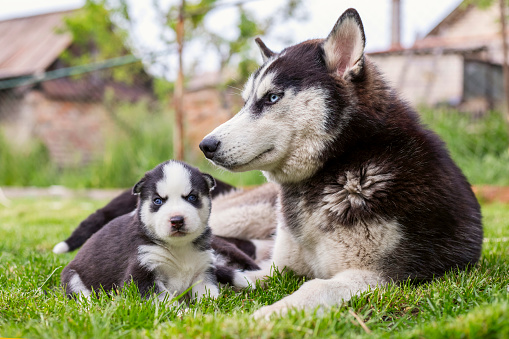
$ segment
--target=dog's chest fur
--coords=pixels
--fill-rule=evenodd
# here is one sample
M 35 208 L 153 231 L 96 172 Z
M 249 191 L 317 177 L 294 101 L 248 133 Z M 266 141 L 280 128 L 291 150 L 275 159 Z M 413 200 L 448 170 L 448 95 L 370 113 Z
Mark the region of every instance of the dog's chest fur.
M 212 251 L 198 251 L 191 245 L 186 245 L 179 247 L 172 247 L 170 250 L 158 245 L 142 245 L 138 247 L 138 259 L 141 265 L 154 272 L 155 276 L 156 284 L 161 285 L 172 294 L 176 291 L 184 291 L 197 281 L 199 275 L 206 271 L 211 266 L 213 259 Z
M 367 164 L 356 169 L 340 170 L 332 175 L 321 177 L 321 181 L 288 186 L 284 185 L 281 193 L 279 227 L 285 228 L 292 236 L 299 249 L 301 260 L 292 264 L 298 267 L 291 267 L 298 273 L 317 278 L 330 278 L 339 272 L 349 268 L 378 269 L 384 258 L 396 248 L 402 238 L 402 233 L 397 220 L 384 217 L 370 212 L 372 205 L 387 195 L 387 190 L 393 174 L 385 171 L 382 167 L 371 164 Z

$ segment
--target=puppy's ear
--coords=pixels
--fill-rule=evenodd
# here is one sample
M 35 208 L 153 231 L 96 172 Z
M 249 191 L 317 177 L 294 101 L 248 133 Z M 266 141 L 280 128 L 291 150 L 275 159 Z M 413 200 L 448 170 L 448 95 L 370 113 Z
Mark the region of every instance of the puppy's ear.
M 263 60 L 263 62 L 266 62 L 267 60 L 268 59 L 276 54 L 277 53 L 275 53 L 269 49 L 259 37 L 258 36 L 255 40 L 260 50 Z
M 209 191 L 212 191 L 216 186 L 216 182 L 214 178 L 210 175 L 205 173 L 202 173 L 205 180 L 209 189 Z
M 137 182 L 133 188 L 132 193 L 134 195 L 139 195 L 141 192 L 141 190 L 145 183 L 145 178 L 142 178 L 138 183 Z
M 355 9 L 350 8 L 343 13 L 338 20 L 329 35 L 325 40 L 323 46 L 325 54 L 325 58 L 326 64 L 329 70 L 344 78 L 351 76 L 355 76 L 361 73 L 364 65 L 364 58 L 365 38 L 363 26 L 361 19 L 358 13 Z

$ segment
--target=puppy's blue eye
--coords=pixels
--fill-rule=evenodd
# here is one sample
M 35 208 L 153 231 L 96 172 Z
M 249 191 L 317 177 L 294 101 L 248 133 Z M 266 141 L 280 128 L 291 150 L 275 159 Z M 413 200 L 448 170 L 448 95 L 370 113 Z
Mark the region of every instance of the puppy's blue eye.
M 161 205 L 163 204 L 163 200 L 160 198 L 155 198 L 153 201 L 154 204 L 157 205 Z
M 269 102 L 271 103 L 275 103 L 280 100 L 280 96 L 276 94 L 270 94 L 269 97 Z
M 190 194 L 192 195 L 187 196 L 186 200 L 190 202 L 196 202 L 198 198 L 196 197 L 198 196 L 194 195 Z

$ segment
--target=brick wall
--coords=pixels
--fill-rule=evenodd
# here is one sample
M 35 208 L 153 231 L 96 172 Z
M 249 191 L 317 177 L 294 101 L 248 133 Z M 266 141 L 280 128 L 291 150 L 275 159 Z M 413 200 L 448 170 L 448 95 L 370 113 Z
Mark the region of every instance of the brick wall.
M 114 123 L 108 115 L 104 106 L 100 103 L 56 100 L 48 99 L 44 94 L 37 90 L 32 90 L 17 98 L 12 98 L 7 102 L 0 102 L 0 126 L 5 137 L 13 144 L 21 147 L 35 139 L 41 140 L 48 148 L 51 157 L 56 164 L 62 167 L 78 166 L 89 162 L 102 152 L 106 135 Z M 184 99 L 186 138 L 187 149 L 195 156 L 201 156 L 198 145 L 205 135 L 230 118 L 239 110 L 242 104 L 242 100 L 238 94 L 234 94 L 231 90 L 221 91 L 211 87 L 186 93 Z
M 29 92 L 16 102 L 16 109 L 2 119 L 2 131 L 6 138 L 13 144 L 21 147 L 35 138 L 41 140 L 48 148 L 51 157 L 58 165 L 63 167 L 80 165 L 88 162 L 93 159 L 96 154 L 101 151 L 104 144 L 104 134 L 110 122 L 103 106 L 97 103 L 76 102 L 68 101 L 56 101 L 48 99 L 39 91 L 34 90 Z

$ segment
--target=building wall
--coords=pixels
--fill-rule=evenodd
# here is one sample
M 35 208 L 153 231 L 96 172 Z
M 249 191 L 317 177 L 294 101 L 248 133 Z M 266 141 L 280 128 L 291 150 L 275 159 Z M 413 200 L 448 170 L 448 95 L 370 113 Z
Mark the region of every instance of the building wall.
M 52 160 L 62 167 L 69 167 L 83 165 L 92 160 L 103 152 L 106 134 L 113 130 L 114 123 L 101 103 L 58 100 L 50 99 L 38 90 L 32 90 L 21 96 L 7 95 L 0 95 L 0 126 L 1 132 L 11 144 L 22 148 L 35 140 L 41 140 L 48 149 Z M 232 117 L 242 105 L 242 100 L 239 95 L 229 90 L 221 91 L 214 88 L 205 88 L 184 94 L 184 101 L 186 144 L 190 154 L 195 157 L 203 157 L 198 146 L 202 139 L 215 128 Z
M 495 2 L 491 7 L 483 9 L 474 6 L 462 13 L 454 20 L 447 20 L 440 24 L 440 29 L 435 33 L 415 42 L 412 48 L 399 54 L 390 51 L 372 55 L 371 59 L 375 61 L 393 84 L 412 104 L 417 105 L 422 103 L 432 105 L 443 103 L 464 105 L 469 101 L 475 100 L 481 102 L 482 109 L 473 109 L 477 111 L 482 111 L 499 104 L 501 100 L 499 93 L 502 89 L 502 83 L 498 80 L 493 83 L 478 80 L 479 76 L 470 76 L 464 79 L 464 59 L 476 60 L 490 64 L 494 67 L 503 63 L 503 54 L 498 2 Z M 465 97 L 463 93 L 463 86 L 467 88 L 477 88 L 479 93 L 484 91 L 488 94 L 474 98 L 470 95 Z M 441 54 L 440 50 L 457 50 L 453 53 Z M 461 50 L 477 51 L 466 55 L 461 54 Z M 420 50 L 420 55 L 414 54 Z M 478 74 L 481 70 L 476 69 Z
M 64 101 L 56 101 L 48 99 L 39 91 L 33 90 L 17 100 L 3 103 L 4 113 L 1 120 L 2 132 L 10 143 L 22 147 L 35 139 L 41 140 L 47 146 L 52 160 L 62 167 L 77 166 L 91 161 L 96 155 L 102 151 L 104 143 L 104 134 L 111 121 L 102 105 L 95 103 Z M 5 113 L 6 108 L 11 112 Z
M 202 88 L 204 89 L 186 93 L 184 97 L 185 126 L 188 148 L 193 151 L 199 152 L 198 146 L 202 139 L 216 127 L 230 119 L 242 106 L 242 100 L 240 95 L 229 90 L 221 90 L 214 88 Z
M 425 104 L 430 105 L 434 105 L 444 103 L 455 105 L 460 103 L 462 97 L 463 85 L 463 56 L 458 54 L 450 54 L 442 55 L 438 53 L 434 55 L 418 55 L 409 53 L 405 55 L 390 54 L 378 55 L 373 55 L 369 57 L 380 69 L 388 81 L 398 90 L 401 95 L 413 105 Z
M 438 36 L 455 38 L 456 37 L 467 37 L 484 36 L 496 34 L 499 34 L 501 29 L 499 18 L 499 7 L 498 2 L 495 2 L 493 6 L 483 9 L 477 7 L 473 7 L 466 11 L 461 18 L 451 25 L 444 27 L 439 31 Z
M 501 35 L 501 28 L 499 6 L 498 2 L 494 2 L 492 6 L 485 8 L 471 7 L 456 20 L 447 26 L 444 22 L 437 34 L 430 35 L 421 40 L 415 41 L 415 46 L 422 47 L 431 47 L 442 46 L 450 48 L 459 48 L 463 49 L 470 48 L 486 47 L 487 51 L 484 55 L 483 60 L 495 63 L 502 63 L 503 59 L 503 55 Z

